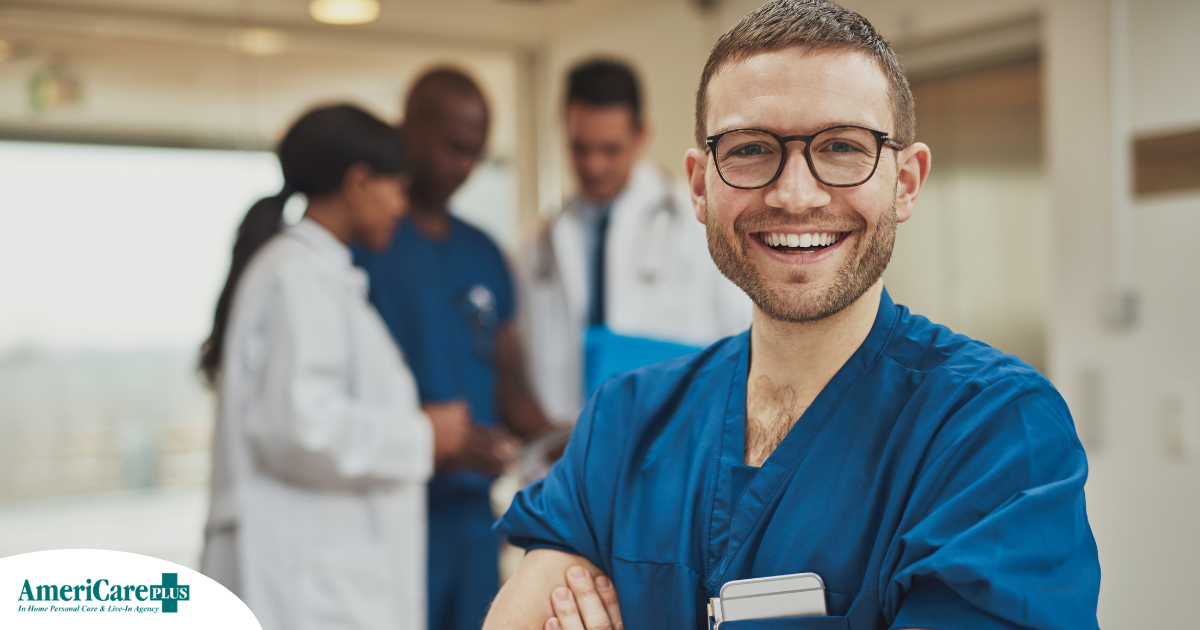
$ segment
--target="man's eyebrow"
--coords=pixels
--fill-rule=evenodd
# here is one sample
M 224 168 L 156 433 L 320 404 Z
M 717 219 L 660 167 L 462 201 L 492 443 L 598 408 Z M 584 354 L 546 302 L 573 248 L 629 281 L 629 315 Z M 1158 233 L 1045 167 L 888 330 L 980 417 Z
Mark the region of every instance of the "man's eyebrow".
M 811 127 L 810 133 L 814 134 L 820 131 L 836 127 L 850 126 L 867 128 L 868 129 L 877 129 L 876 123 L 858 120 L 841 120 L 839 121 L 825 121 Z M 744 124 L 734 124 L 725 126 L 710 135 L 717 135 L 731 131 L 741 129 L 755 129 L 773 132 L 781 136 L 788 136 L 794 134 L 780 132 L 777 128 L 746 123 Z

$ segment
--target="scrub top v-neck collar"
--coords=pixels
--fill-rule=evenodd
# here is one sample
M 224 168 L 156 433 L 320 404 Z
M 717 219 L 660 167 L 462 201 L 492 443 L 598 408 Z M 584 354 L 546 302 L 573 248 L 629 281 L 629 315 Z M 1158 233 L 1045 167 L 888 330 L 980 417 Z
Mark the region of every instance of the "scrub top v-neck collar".
M 865 340 L 817 396 L 775 450 L 735 497 L 732 491 L 735 466 L 742 466 L 741 477 L 747 474 L 744 468 L 747 389 L 750 348 L 750 332 L 745 333 L 745 342 L 738 355 L 725 413 L 720 448 L 712 492 L 707 551 L 704 558 L 703 577 L 712 589 L 731 579 L 738 579 L 743 576 L 730 576 L 731 568 L 737 566 L 747 552 L 744 546 L 756 530 L 759 522 L 777 502 L 806 455 L 815 437 L 834 416 L 844 395 L 879 357 L 889 338 L 898 316 L 898 310 L 885 289 L 882 293 L 875 321 Z

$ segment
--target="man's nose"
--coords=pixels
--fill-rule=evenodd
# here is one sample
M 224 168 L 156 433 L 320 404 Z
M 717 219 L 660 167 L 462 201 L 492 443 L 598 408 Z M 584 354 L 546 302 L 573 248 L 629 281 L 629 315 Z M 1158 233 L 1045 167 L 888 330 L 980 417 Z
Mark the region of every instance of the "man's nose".
M 587 154 L 584 161 L 593 169 L 602 168 L 608 161 L 607 155 L 600 151 L 592 151 Z
M 802 145 L 798 144 L 794 147 L 790 147 L 782 170 L 778 177 L 766 190 L 765 202 L 770 205 L 791 212 L 803 212 L 813 208 L 823 207 L 829 204 L 832 198 L 829 190 L 816 179 L 805 158 Z

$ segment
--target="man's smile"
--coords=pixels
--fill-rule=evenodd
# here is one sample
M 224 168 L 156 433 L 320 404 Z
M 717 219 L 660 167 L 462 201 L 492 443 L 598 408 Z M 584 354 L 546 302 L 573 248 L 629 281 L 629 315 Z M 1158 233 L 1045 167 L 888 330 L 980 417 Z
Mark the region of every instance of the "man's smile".
M 854 232 L 848 231 L 822 231 L 812 230 L 792 231 L 783 230 L 779 231 L 765 231 L 752 233 L 752 239 L 772 253 L 772 257 L 781 259 L 793 263 L 810 263 L 827 258 L 834 250 L 839 249 L 842 242 Z

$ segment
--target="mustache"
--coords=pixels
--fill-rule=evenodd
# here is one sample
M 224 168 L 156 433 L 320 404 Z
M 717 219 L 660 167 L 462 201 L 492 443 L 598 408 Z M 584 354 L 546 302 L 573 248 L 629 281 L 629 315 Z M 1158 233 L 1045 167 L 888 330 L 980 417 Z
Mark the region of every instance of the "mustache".
M 846 216 L 837 214 L 821 208 L 807 210 L 801 213 L 795 213 L 768 206 L 759 210 L 743 212 L 735 219 L 733 227 L 736 234 L 743 236 L 750 233 L 776 231 L 800 224 L 812 227 L 820 231 L 837 232 L 864 231 L 867 226 L 866 220 L 858 215 Z

